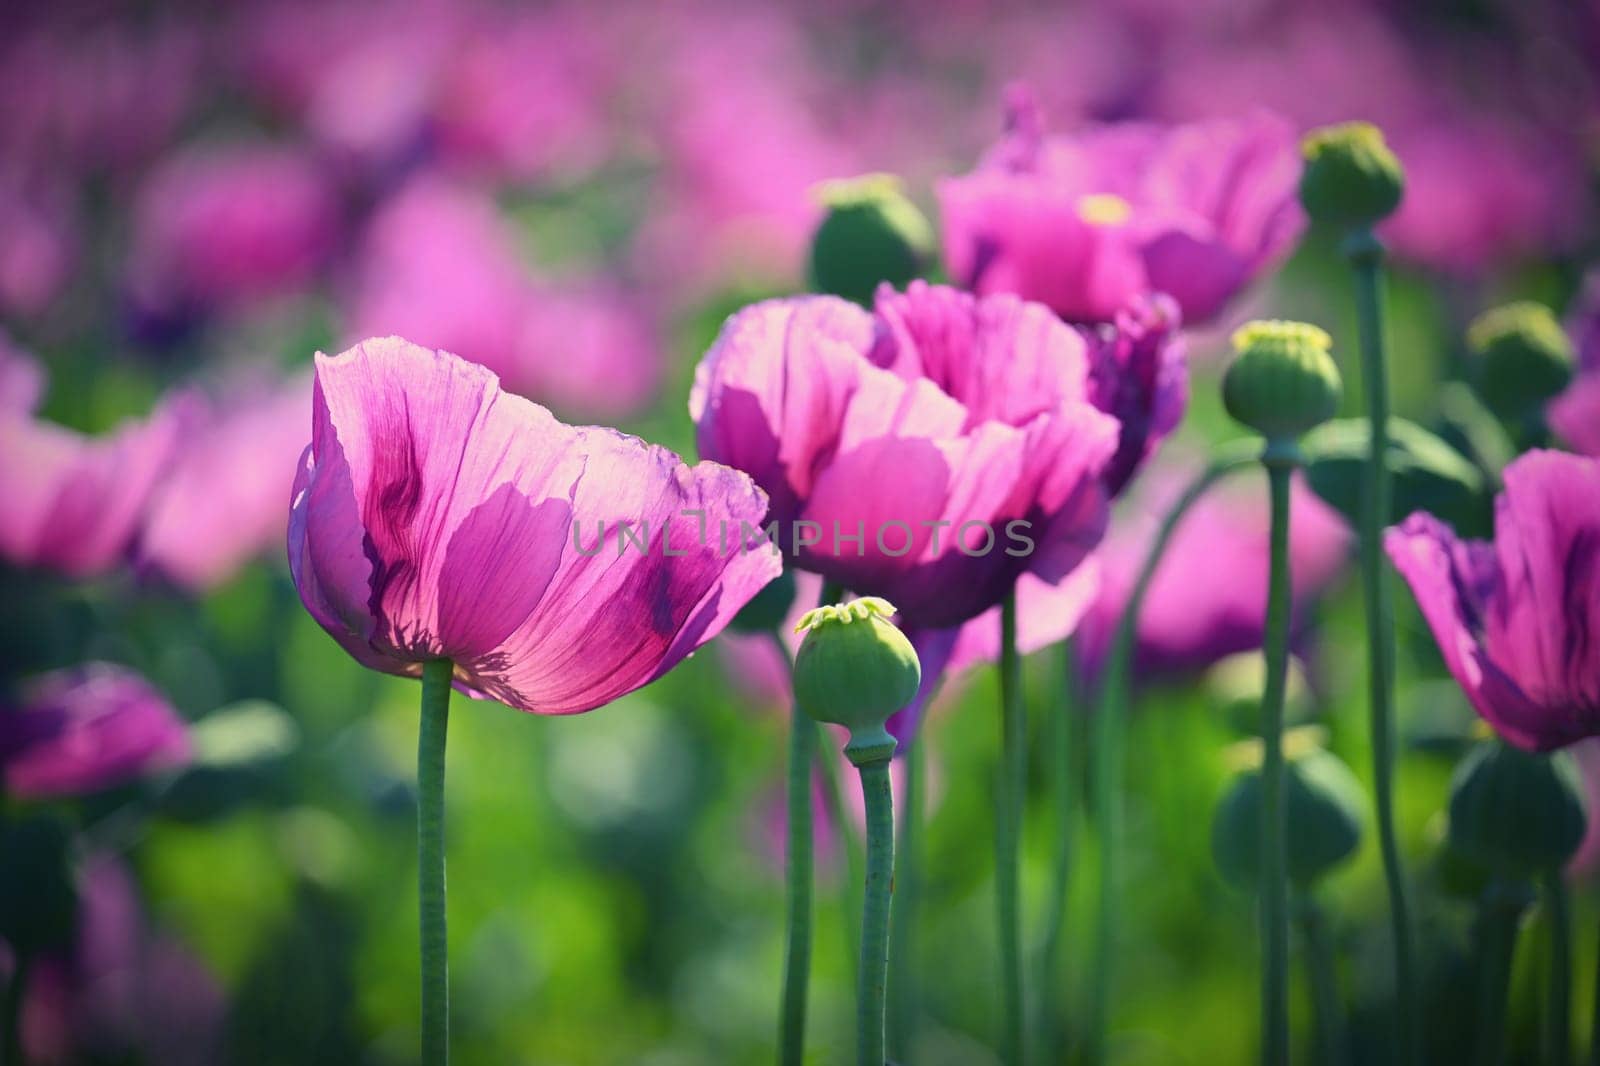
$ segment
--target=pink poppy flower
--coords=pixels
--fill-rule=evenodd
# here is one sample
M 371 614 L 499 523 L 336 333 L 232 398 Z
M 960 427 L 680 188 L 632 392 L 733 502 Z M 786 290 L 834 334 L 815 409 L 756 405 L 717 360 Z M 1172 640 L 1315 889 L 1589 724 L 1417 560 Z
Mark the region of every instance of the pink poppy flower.
M 292 573 L 306 608 L 355 659 L 376 670 L 417 677 L 426 661 L 449 658 L 460 688 L 539 714 L 567 714 L 593 709 L 655 679 L 716 634 L 781 568 L 780 559 L 753 532 L 768 501 L 746 475 L 713 463 L 688 467 L 673 453 L 609 429 L 565 426 L 538 405 L 502 391 L 492 372 L 449 354 L 391 338 L 367 341 L 336 357 L 317 355 L 312 434 L 295 486 L 288 532 Z
M 1494 541 L 1463 541 L 1435 517 L 1420 511 L 1386 533 L 1389 557 L 1409 584 L 1450 671 L 1480 715 L 1507 741 L 1528 750 L 1551 750 L 1600 733 L 1600 499 L 1600 460 L 1537 449 L 1515 460 L 1504 472 L 1504 490 L 1497 499 Z

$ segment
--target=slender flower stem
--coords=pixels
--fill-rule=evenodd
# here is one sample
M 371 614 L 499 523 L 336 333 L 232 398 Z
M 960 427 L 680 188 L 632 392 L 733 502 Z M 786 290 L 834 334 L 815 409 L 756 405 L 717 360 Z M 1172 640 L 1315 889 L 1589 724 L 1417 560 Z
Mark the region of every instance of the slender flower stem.
M 1026 741 L 1017 644 L 1015 595 L 1010 592 L 1002 602 L 1000 668 L 1001 751 L 995 782 L 996 820 L 996 892 L 1003 1013 L 1002 1059 L 1011 1066 L 1020 1066 L 1025 1060 L 1025 1012 L 1022 969 L 1020 919 L 1020 839 L 1026 771 L 1025 748 Z
M 1569 1066 L 1572 1059 L 1570 1007 L 1571 989 L 1571 923 L 1569 899 L 1563 873 L 1559 868 L 1546 873 L 1544 888 L 1550 938 L 1550 982 L 1547 999 L 1545 1062 L 1550 1066 Z
M 445 853 L 444 846 L 444 792 L 446 740 L 453 664 L 448 660 L 435 660 L 424 664 L 418 752 L 418 837 L 422 1015 L 422 1061 L 425 1066 L 445 1066 L 449 1059 L 449 1023 Z
M 1301 936 L 1307 978 L 1311 988 L 1321 1066 L 1343 1066 L 1347 1058 L 1345 1030 L 1338 983 L 1335 951 L 1330 938 L 1326 916 L 1314 898 L 1308 895 L 1300 898 L 1296 913 Z
M 1393 710 L 1395 643 L 1392 605 L 1381 545 L 1381 531 L 1391 512 L 1391 479 L 1387 460 L 1389 408 L 1383 315 L 1383 244 L 1367 229 L 1350 234 L 1343 250 L 1354 272 L 1361 345 L 1362 373 L 1370 431 L 1370 442 L 1358 528 L 1369 656 L 1370 712 L 1378 834 L 1389 901 L 1395 972 L 1395 1017 L 1402 1063 L 1417 1063 L 1420 1046 L 1409 901 L 1394 817 L 1395 729 Z
M 1064 943 L 1076 830 L 1076 791 L 1073 778 L 1074 736 L 1078 716 L 1072 702 L 1076 685 L 1073 647 L 1070 640 L 1061 644 L 1063 663 L 1060 671 L 1061 697 L 1048 715 L 1051 749 L 1052 796 L 1054 803 L 1053 854 L 1053 876 L 1046 918 L 1046 928 L 1039 956 L 1039 1023 L 1041 1048 L 1047 1062 L 1062 1058 L 1068 1025 L 1066 997 L 1062 991 L 1063 983 L 1061 955 Z
M 24 1066 L 24 1049 L 22 1027 L 22 1007 L 31 965 L 31 955 L 24 951 L 14 951 L 12 971 L 5 992 L 3 1004 L 0 1008 L 0 1029 L 4 1029 L 0 1041 L 1 1054 L 0 1066 Z
M 1589 1066 L 1600 1066 L 1600 953 L 1597 953 L 1597 967 L 1593 997 L 1589 1056 L 1588 1060 Z
M 820 726 L 797 706 L 792 708 L 786 787 L 786 852 L 785 957 L 779 1020 L 779 1061 L 782 1066 L 799 1066 L 803 1059 L 812 946 L 814 878 L 814 837 L 812 783 Z M 819 605 L 830 605 L 842 596 L 843 590 L 836 582 L 824 582 Z M 792 673 L 792 656 L 782 634 L 773 630 L 772 637 L 781 658 Z
M 890 961 L 889 1046 L 895 1062 L 903 1066 L 910 1066 L 914 1056 L 917 1024 L 917 970 L 915 956 L 915 915 L 920 886 L 919 857 L 917 853 L 919 823 L 921 815 L 923 764 L 923 743 L 920 724 L 902 744 L 904 767 L 904 795 L 901 805 L 899 840 L 896 849 L 895 902 L 891 932 Z
M 867 834 L 867 857 L 858 984 L 858 1061 L 861 1066 L 881 1066 L 885 1063 L 886 995 L 890 925 L 890 911 L 894 866 L 894 828 L 888 754 L 881 759 L 858 764 L 863 792 Z
M 1518 929 L 1524 907 L 1523 887 L 1496 883 L 1486 889 L 1479 911 L 1479 974 L 1478 1033 L 1475 1062 L 1480 1066 L 1501 1066 L 1506 1060 L 1506 1027 L 1507 1003 Z
M 1095 820 L 1099 860 L 1097 917 L 1088 987 L 1090 997 L 1085 1018 L 1086 1060 L 1092 1066 L 1106 1062 L 1109 1010 L 1113 979 L 1114 946 L 1118 935 L 1123 756 L 1128 697 L 1128 676 L 1143 600 L 1173 534 L 1189 508 L 1225 475 L 1259 461 L 1259 445 L 1254 441 L 1243 441 L 1220 450 L 1208 467 L 1187 487 L 1164 517 L 1127 600 L 1101 671 L 1097 703 L 1091 726 L 1091 814 Z
M 1269 443 L 1267 463 L 1271 502 L 1269 585 L 1265 635 L 1266 678 L 1261 710 L 1263 754 L 1262 777 L 1261 875 L 1260 880 L 1263 966 L 1262 973 L 1262 1061 L 1268 1066 L 1288 1066 L 1290 1050 L 1288 997 L 1289 935 L 1287 857 L 1286 770 L 1282 742 L 1288 657 L 1291 599 L 1289 563 L 1290 482 L 1295 465 L 1292 458 L 1273 457 L 1274 445 Z
M 787 830 L 786 939 L 780 1027 L 780 1063 L 784 1066 L 799 1066 L 803 1059 L 812 937 L 813 856 L 812 775 L 819 725 L 797 708 L 791 710 L 790 745 L 787 774 Z

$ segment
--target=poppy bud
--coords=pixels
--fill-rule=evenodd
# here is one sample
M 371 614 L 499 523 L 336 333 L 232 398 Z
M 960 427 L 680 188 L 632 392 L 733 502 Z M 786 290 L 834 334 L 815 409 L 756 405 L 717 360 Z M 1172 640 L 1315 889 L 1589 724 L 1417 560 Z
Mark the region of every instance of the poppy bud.
M 803 616 L 795 631 L 806 633 L 793 666 L 796 703 L 812 718 L 845 726 L 852 732 L 846 752 L 856 763 L 886 760 L 893 755 L 895 742 L 883 727 L 889 716 L 907 706 L 915 696 L 921 681 L 920 662 L 910 642 L 889 620 L 896 608 L 878 597 L 866 597 L 841 604 L 816 608 Z
M 758 591 L 734 617 L 728 627 L 735 632 L 750 634 L 771 633 L 779 628 L 790 611 L 796 594 L 796 583 L 792 572 L 786 568 L 779 575 Z
M 1342 379 L 1330 354 L 1331 340 L 1326 331 L 1305 323 L 1272 320 L 1248 322 L 1233 334 L 1235 356 L 1223 378 L 1223 400 L 1228 413 L 1236 420 L 1262 434 L 1269 442 L 1289 443 L 1335 414 L 1342 396 Z
M 1351 856 L 1359 845 L 1362 833 L 1364 802 L 1361 785 L 1343 762 L 1327 750 L 1313 749 L 1289 761 L 1286 767 L 1286 816 L 1289 827 L 1287 867 L 1290 880 L 1300 887 L 1307 887 Z M 1253 887 L 1260 871 L 1259 843 L 1262 820 L 1262 783 L 1259 769 L 1239 774 L 1219 804 L 1213 821 L 1212 846 L 1214 860 L 1225 879 L 1242 887 Z
M 1520 416 L 1539 410 L 1548 401 L 1565 390 L 1573 377 L 1574 353 L 1570 339 L 1550 309 L 1536 302 L 1519 301 L 1484 312 L 1467 328 L 1468 347 L 1480 362 L 1481 395 L 1489 407 L 1500 417 Z
M 812 289 L 817 292 L 839 296 L 869 306 L 879 285 L 886 282 L 898 290 L 920 275 L 934 253 L 934 241 L 931 226 L 915 205 L 904 195 L 899 179 L 887 174 L 873 174 L 823 183 L 817 191 L 828 212 L 812 239 L 809 267 Z
M 1497 874 L 1526 879 L 1564 866 L 1576 851 L 1586 832 L 1587 816 L 1585 797 L 1574 761 L 1563 752 L 1547 755 L 1528 752 L 1499 741 L 1481 745 L 1461 763 L 1453 780 L 1449 805 L 1449 839 L 1453 848 Z
M 1314 221 L 1344 228 L 1366 228 L 1390 216 L 1400 203 L 1405 189 L 1402 164 L 1385 143 L 1381 129 L 1369 122 L 1348 122 L 1318 128 L 1302 140 L 1304 166 L 1299 187 L 1301 203 Z

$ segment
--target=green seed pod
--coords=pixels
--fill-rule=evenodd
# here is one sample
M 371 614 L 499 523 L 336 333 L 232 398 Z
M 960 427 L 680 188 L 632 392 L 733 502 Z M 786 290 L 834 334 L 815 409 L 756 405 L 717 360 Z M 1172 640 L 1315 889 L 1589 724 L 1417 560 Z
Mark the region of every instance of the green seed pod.
M 1498 740 L 1481 745 L 1460 764 L 1453 780 L 1449 806 L 1449 839 L 1452 847 L 1497 875 L 1513 878 L 1530 878 L 1565 865 L 1583 840 L 1587 822 L 1586 802 L 1576 765 L 1565 752 L 1548 755 L 1528 753 Z
M 780 627 L 792 607 L 796 593 L 796 583 L 793 573 L 785 568 L 779 575 L 760 590 L 735 616 L 728 627 L 736 632 L 750 634 L 772 633 Z
M 1315 748 L 1286 763 L 1286 814 L 1288 825 L 1288 875 L 1295 885 L 1306 888 L 1351 856 L 1359 846 L 1363 829 L 1364 791 L 1348 767 L 1331 752 Z M 1259 847 L 1262 813 L 1262 779 L 1259 769 L 1240 773 L 1219 803 L 1212 826 L 1212 856 L 1224 878 L 1242 888 L 1255 886 L 1260 867 Z
M 1519 301 L 1484 312 L 1467 329 L 1468 348 L 1479 361 L 1480 394 L 1489 408 L 1504 419 L 1540 412 L 1546 402 L 1566 389 L 1574 373 L 1574 351 L 1569 337 L 1548 306 L 1529 301 Z
M 1289 443 L 1334 415 L 1342 397 L 1342 379 L 1330 353 L 1331 339 L 1321 328 L 1304 323 L 1281 321 L 1253 321 L 1242 326 L 1232 337 L 1236 355 L 1224 374 L 1223 399 L 1227 411 L 1236 420 L 1258 432 L 1271 443 Z
M 793 666 L 796 703 L 815 720 L 847 726 L 852 736 L 845 752 L 858 761 L 888 759 L 894 752 L 894 742 L 883 726 L 890 715 L 910 704 L 922 680 L 919 660 L 909 640 L 888 620 L 896 611 L 892 605 L 878 597 L 866 597 L 846 603 L 814 609 L 803 616 L 795 631 L 806 633 Z
M 1313 221 L 1346 229 L 1369 227 L 1388 217 L 1400 204 L 1404 191 L 1404 172 L 1399 160 L 1388 147 L 1379 128 L 1367 122 L 1347 122 L 1314 129 L 1301 141 L 1304 165 L 1299 188 L 1301 202 Z
M 888 174 L 874 174 L 824 183 L 817 191 L 828 212 L 813 237 L 809 263 L 810 284 L 815 292 L 837 295 L 864 305 L 870 305 L 880 282 L 900 289 L 921 274 L 934 255 L 935 241 L 930 223 L 905 195 L 898 179 Z

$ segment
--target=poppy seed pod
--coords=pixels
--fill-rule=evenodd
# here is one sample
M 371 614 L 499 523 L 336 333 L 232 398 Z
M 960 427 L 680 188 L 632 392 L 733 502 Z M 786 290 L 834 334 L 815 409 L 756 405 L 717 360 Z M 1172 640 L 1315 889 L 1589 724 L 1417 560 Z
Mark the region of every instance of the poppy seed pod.
M 1236 353 L 1223 379 L 1223 404 L 1234 419 L 1251 428 L 1271 442 L 1290 442 L 1335 415 L 1342 396 L 1342 379 L 1330 353 L 1331 339 L 1323 329 L 1304 323 L 1274 320 L 1248 322 L 1233 334 L 1232 341 Z
M 1576 766 L 1568 755 L 1531 753 L 1498 741 L 1480 746 L 1461 763 L 1453 780 L 1449 805 L 1449 839 L 1453 848 L 1497 874 L 1528 879 L 1566 864 L 1583 840 L 1587 822 L 1586 802 Z
M 905 196 L 899 179 L 887 174 L 875 174 L 823 183 L 817 193 L 828 212 L 812 238 L 808 271 L 814 291 L 840 296 L 866 306 L 870 304 L 879 285 L 886 282 L 898 290 L 920 275 L 935 251 L 932 227 L 916 206 Z
M 1574 372 L 1573 344 L 1549 307 L 1530 301 L 1518 301 L 1487 311 L 1472 322 L 1467 331 L 1468 348 L 1479 361 L 1481 393 L 1489 407 L 1503 418 L 1533 413 L 1568 387 Z
M 1291 881 L 1302 887 L 1310 885 L 1350 857 L 1358 847 L 1362 836 L 1364 803 L 1362 787 L 1348 767 L 1329 751 L 1314 749 L 1288 762 L 1286 780 L 1287 821 L 1290 826 L 1287 870 Z M 1262 780 L 1260 770 L 1251 770 L 1237 776 L 1217 807 L 1212 828 L 1212 853 L 1219 871 L 1230 882 L 1244 887 L 1254 886 L 1260 871 L 1259 843 L 1262 819 Z
M 890 603 L 877 597 L 866 597 L 841 604 L 816 608 L 803 616 L 795 631 L 806 633 L 793 666 L 796 704 L 815 720 L 846 726 L 852 733 L 846 752 L 855 762 L 885 760 L 894 753 L 894 741 L 883 727 L 889 716 L 907 706 L 916 695 L 922 677 L 919 659 L 909 640 L 888 620 L 896 611 Z
M 1386 144 L 1381 129 L 1368 122 L 1347 122 L 1315 129 L 1302 140 L 1304 163 L 1299 189 L 1302 205 L 1314 221 L 1347 228 L 1368 227 L 1392 215 L 1404 194 L 1404 172 L 1399 160 Z

